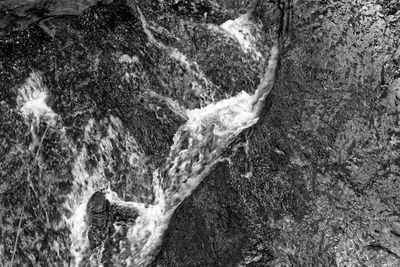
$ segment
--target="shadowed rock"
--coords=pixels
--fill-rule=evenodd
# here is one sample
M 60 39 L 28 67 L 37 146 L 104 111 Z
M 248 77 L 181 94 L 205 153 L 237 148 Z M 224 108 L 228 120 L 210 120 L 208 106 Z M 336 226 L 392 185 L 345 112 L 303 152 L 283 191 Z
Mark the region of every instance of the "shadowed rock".
M 115 204 L 111 204 L 105 197 L 105 194 L 102 192 L 95 192 L 91 197 L 87 205 L 87 212 L 89 224 L 89 229 L 88 236 L 90 244 L 90 248 L 92 249 L 102 244 L 102 242 L 109 238 L 113 235 L 113 229 L 112 225 L 116 223 L 120 224 L 133 223 L 138 216 L 137 212 L 132 209 L 126 207 L 122 207 Z

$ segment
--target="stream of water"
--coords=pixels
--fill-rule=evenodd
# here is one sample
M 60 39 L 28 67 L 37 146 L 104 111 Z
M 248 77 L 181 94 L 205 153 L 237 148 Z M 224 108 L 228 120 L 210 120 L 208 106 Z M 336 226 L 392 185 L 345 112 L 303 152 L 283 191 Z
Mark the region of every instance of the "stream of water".
M 89 246 L 88 231 L 88 224 L 86 206 L 93 193 L 100 190 L 106 193 L 106 197 L 112 204 L 128 207 L 136 211 L 138 216 L 134 224 L 129 227 L 127 235 L 130 248 L 130 252 L 124 264 L 128 266 L 146 266 L 151 262 L 162 240 L 163 235 L 175 210 L 193 191 L 221 158 L 222 153 L 241 131 L 255 124 L 258 120 L 265 98 L 269 93 L 274 83 L 275 72 L 278 58 L 278 49 L 275 45 L 270 51 L 268 66 L 258 88 L 254 94 L 249 94 L 244 91 L 230 98 L 215 102 L 212 96 L 203 108 L 188 110 L 179 107 L 179 111 L 187 120 L 177 131 L 168 156 L 163 165 L 153 170 L 152 189 L 154 198 L 150 205 L 137 201 L 126 202 L 110 189 L 105 173 L 107 167 L 105 163 L 111 156 L 112 142 L 121 142 L 120 134 L 125 130 L 122 123 L 118 118 L 111 116 L 108 120 L 109 124 L 106 136 L 99 137 L 98 141 L 103 157 L 98 160 L 97 167 L 89 172 L 87 167 L 88 151 L 85 145 L 78 149 L 72 141 L 65 135 L 65 140 L 74 156 L 75 160 L 72 171 L 74 179 L 71 193 L 67 197 L 63 207 L 70 212 L 64 216 L 63 221 L 70 231 L 71 245 L 70 249 L 73 259 L 72 266 L 81 266 L 86 257 Z M 55 123 L 55 119 L 58 115 L 46 104 L 47 89 L 43 82 L 39 73 L 33 72 L 20 89 L 18 101 L 21 111 L 31 123 L 32 149 L 40 145 L 41 140 L 37 133 L 40 120 L 50 126 Z M 144 176 L 149 172 L 146 162 L 146 157 L 132 136 L 125 134 L 121 140 L 128 147 L 129 167 L 135 171 L 139 177 Z M 238 28 L 242 22 L 247 27 L 248 22 L 246 16 L 236 21 L 231 21 L 223 25 L 223 29 L 234 38 L 240 38 L 239 42 L 246 51 L 260 57 L 259 53 L 251 45 L 251 39 L 246 39 Z M 92 118 L 86 126 L 83 139 L 86 140 L 96 134 L 94 128 L 95 122 Z M 168 49 L 156 40 L 147 27 L 149 26 L 140 12 L 143 25 L 150 41 L 162 48 Z M 186 62 L 185 58 L 173 49 L 170 56 Z M 168 98 L 164 101 L 173 103 Z M 99 265 L 98 262 L 91 265 Z

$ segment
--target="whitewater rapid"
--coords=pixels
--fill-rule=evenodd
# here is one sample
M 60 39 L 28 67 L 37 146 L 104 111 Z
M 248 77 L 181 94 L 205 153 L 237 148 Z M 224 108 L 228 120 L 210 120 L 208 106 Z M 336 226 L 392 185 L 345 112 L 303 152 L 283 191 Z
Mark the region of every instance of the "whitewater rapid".
M 111 189 L 105 175 L 106 161 L 111 159 L 112 143 L 122 139 L 128 147 L 130 168 L 134 170 L 139 178 L 145 176 L 148 172 L 146 157 L 132 136 L 128 134 L 120 136 L 124 130 L 121 120 L 110 115 L 107 135 L 97 139 L 103 155 L 100 159 L 95 169 L 89 172 L 86 163 L 89 157 L 86 145 L 79 148 L 64 134 L 65 139 L 75 159 L 72 171 L 74 179 L 71 192 L 67 196 L 63 207 L 68 211 L 63 218 L 63 223 L 70 231 L 72 266 L 81 266 L 90 256 L 88 252 L 89 246 L 88 231 L 87 204 L 91 196 L 97 191 L 104 192 L 108 201 L 113 204 L 130 208 L 138 214 L 134 224 L 129 227 L 126 238 L 129 242 L 129 255 L 125 260 L 125 266 L 146 266 L 152 261 L 162 240 L 163 235 L 175 210 L 193 191 L 202 181 L 220 159 L 223 152 L 237 135 L 257 122 L 266 97 L 273 87 L 278 57 L 278 46 L 271 47 L 268 65 L 259 86 L 253 95 L 244 91 L 232 97 L 216 102 L 211 97 L 202 108 L 185 110 L 175 102 L 165 99 L 176 113 L 187 120 L 176 132 L 169 154 L 163 165 L 152 171 L 152 190 L 154 199 L 150 205 L 137 201 L 125 202 Z M 40 146 L 40 139 L 37 135 L 40 119 L 50 126 L 55 123 L 56 114 L 46 103 L 47 89 L 38 73 L 33 72 L 20 89 L 18 100 L 21 111 L 31 124 L 32 148 Z M 227 22 L 223 28 L 237 38 L 246 51 L 254 49 L 240 34 L 237 22 Z M 84 143 L 97 133 L 94 129 L 95 122 L 92 118 L 86 126 L 83 139 Z M 140 15 L 149 40 L 164 48 L 152 35 L 141 13 Z M 189 64 L 186 58 L 173 50 L 170 55 L 184 64 Z M 134 64 L 138 59 L 124 56 L 119 60 L 125 64 Z M 90 266 L 102 265 L 92 257 Z
M 235 138 L 240 133 L 257 122 L 266 97 L 269 93 L 274 83 L 275 73 L 278 57 L 278 50 L 275 46 L 271 49 L 269 63 L 260 84 L 254 94 L 250 94 L 243 91 L 235 96 L 208 105 L 198 109 L 186 110 L 186 123 L 181 126 L 176 133 L 168 156 L 163 165 L 153 171 L 152 180 L 154 201 L 149 205 L 139 202 L 126 202 L 110 189 L 104 174 L 104 164 L 99 162 L 98 167 L 89 174 L 85 165 L 88 157 L 85 147 L 79 151 L 75 151 L 76 157 L 73 172 L 75 178 L 74 187 L 68 198 L 65 206 L 73 215 L 65 219 L 71 232 L 71 253 L 74 259 L 73 266 L 79 266 L 88 256 L 89 241 L 88 236 L 89 225 L 87 219 L 86 205 L 91 195 L 96 191 L 104 192 L 108 201 L 114 205 L 127 207 L 139 214 L 134 224 L 129 227 L 126 237 L 129 242 L 129 255 L 123 263 L 127 266 L 146 266 L 152 261 L 162 240 L 163 235 L 175 210 L 193 191 L 202 181 L 221 158 L 222 153 Z M 123 132 L 123 125 L 117 118 L 111 117 L 111 125 L 107 136 L 100 140 L 101 146 L 104 156 L 108 158 L 109 148 L 108 143 L 116 139 L 117 132 Z M 145 156 L 135 143 L 136 148 L 131 151 L 131 168 L 136 168 L 138 172 L 145 168 Z M 85 129 L 85 139 L 94 134 L 92 129 L 95 122 L 91 119 Z M 95 266 L 100 263 L 95 261 L 91 266 Z
M 235 96 L 209 105 L 200 109 L 187 110 L 188 121 L 180 127 L 175 136 L 168 158 L 163 166 L 154 172 L 153 177 L 155 201 L 152 205 L 146 206 L 135 203 L 124 203 L 139 211 L 139 215 L 133 227 L 129 229 L 127 237 L 131 243 L 131 254 L 125 263 L 129 266 L 145 266 L 150 263 L 161 242 L 163 233 L 168 226 L 169 221 L 173 213 L 183 200 L 188 197 L 220 159 L 223 151 L 240 132 L 256 123 L 263 105 L 263 101 L 270 91 L 273 85 L 278 56 L 278 50 L 276 46 L 271 49 L 271 54 L 266 72 L 255 94 L 251 95 L 243 91 Z M 108 197 L 110 201 L 121 205 L 122 201 L 114 194 L 110 193 L 113 197 Z

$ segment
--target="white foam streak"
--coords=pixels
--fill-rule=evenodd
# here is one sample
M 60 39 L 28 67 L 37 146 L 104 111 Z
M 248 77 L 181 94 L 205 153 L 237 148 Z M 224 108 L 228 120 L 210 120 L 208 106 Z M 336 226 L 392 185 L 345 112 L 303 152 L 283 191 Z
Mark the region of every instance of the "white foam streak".
M 149 42 L 153 44 L 162 49 L 168 49 L 168 47 L 163 44 L 156 39 L 150 29 L 150 26 L 146 20 L 142 12 L 138 6 L 137 9 L 139 14 L 143 29 L 148 38 Z
M 155 38 L 151 30 L 152 28 L 147 21 L 140 9 L 141 8 L 137 8 L 139 14 L 143 29 L 148 38 L 149 42 L 161 49 L 167 52 L 172 59 L 176 60 L 179 64 L 185 68 L 185 69 L 192 77 L 197 79 L 201 84 L 195 81 L 193 81 L 190 88 L 197 97 L 199 97 L 202 106 L 204 106 L 214 102 L 215 100 L 215 93 L 213 90 L 209 90 L 211 83 L 200 69 L 196 62 L 191 61 L 182 53 L 178 49 L 174 48 L 174 49 L 167 46 L 162 43 Z
M 67 224 L 71 232 L 70 236 L 70 240 L 72 241 L 70 249 L 71 254 L 73 257 L 73 261 L 72 266 L 78 266 L 82 261 L 84 257 L 85 253 L 89 246 L 88 233 L 88 227 L 86 215 L 86 208 L 89 197 L 89 195 L 79 203 L 78 202 L 73 214 L 67 221 Z
M 177 115 L 182 119 L 187 120 L 186 109 L 179 104 L 179 102 L 168 97 L 164 96 L 161 95 L 151 90 L 147 90 L 141 94 L 145 97 L 148 98 L 154 98 L 161 102 L 162 103 L 166 104 L 172 112 L 173 112 Z
M 202 85 L 197 82 L 193 80 L 192 84 L 191 89 L 196 96 L 200 98 L 202 106 L 205 106 L 214 102 L 215 102 L 215 92 L 212 90 L 206 90 L 211 87 L 209 86 L 211 83 L 207 78 L 200 70 L 199 66 L 194 62 L 189 61 L 185 55 L 181 53 L 178 49 L 174 49 L 170 54 L 171 57 L 179 62 L 192 77 L 196 78 L 204 84 Z

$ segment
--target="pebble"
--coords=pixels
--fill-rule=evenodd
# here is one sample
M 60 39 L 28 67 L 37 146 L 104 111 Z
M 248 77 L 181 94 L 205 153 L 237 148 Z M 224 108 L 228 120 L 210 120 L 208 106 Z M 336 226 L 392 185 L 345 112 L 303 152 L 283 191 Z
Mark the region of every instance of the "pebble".
M 392 229 L 393 233 L 400 236 L 400 222 L 393 222 L 392 225 Z

